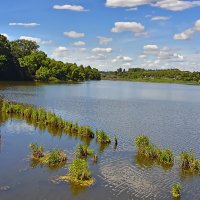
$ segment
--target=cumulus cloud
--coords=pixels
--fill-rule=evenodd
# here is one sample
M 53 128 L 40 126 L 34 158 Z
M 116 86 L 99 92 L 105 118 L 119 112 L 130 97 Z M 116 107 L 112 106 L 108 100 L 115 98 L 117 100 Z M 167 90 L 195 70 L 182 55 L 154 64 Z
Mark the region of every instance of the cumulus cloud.
M 145 28 L 144 27 L 141 23 L 133 22 L 115 22 L 114 26 L 115 25 L 111 30 L 111 31 L 115 33 L 127 31 L 136 32 L 136 33 L 139 32 L 143 32 Z
M 64 32 L 64 35 L 69 37 L 72 38 L 81 38 L 85 37 L 85 34 L 83 33 L 79 33 L 75 31 L 71 31 L 69 32 Z
M 147 5 L 147 4 L 152 6 L 162 8 L 167 10 L 176 11 L 180 11 L 188 9 L 196 6 L 200 6 L 200 1 L 196 0 L 197 1 L 179 0 L 107 0 L 106 2 L 106 6 L 109 7 L 114 7 L 112 8 L 121 7 L 132 7 L 136 6 Z
M 5 33 L 0 33 L 0 34 L 4 36 L 8 39 L 9 39 L 9 35 Z
M 187 40 L 192 39 L 193 36 L 195 32 L 200 31 L 200 20 L 197 20 L 192 28 L 187 29 L 184 31 L 180 33 L 175 34 L 173 38 L 175 40 Z
M 133 61 L 133 59 L 127 56 L 124 56 L 120 55 L 118 56 L 111 61 L 114 63 L 118 62 L 129 63 Z
M 170 17 L 164 16 L 154 16 L 150 19 L 153 21 L 165 21 L 170 19 Z
M 89 60 L 95 60 L 93 61 L 98 60 L 106 60 L 107 58 L 107 56 L 103 54 L 96 54 L 98 55 L 93 55 L 86 58 Z
M 158 46 L 153 44 L 148 44 L 150 45 L 146 45 L 142 48 L 146 51 L 157 51 L 158 50 Z
M 60 46 L 58 47 L 53 50 L 53 55 L 52 53 L 53 57 L 59 58 L 62 57 L 65 57 L 68 52 L 68 48 L 64 46 Z
M 32 22 L 34 23 L 9 23 L 9 26 L 17 26 L 30 27 L 35 27 L 41 25 L 37 23 Z
M 96 37 L 99 39 L 99 45 L 107 45 L 108 43 L 112 42 L 112 38 L 103 37 L 101 36 Z
M 79 42 L 74 42 L 74 46 L 85 46 L 86 44 L 86 43 L 82 41 L 77 41 Z
M 97 53 L 111 53 L 112 52 L 112 48 L 94 48 L 93 47 L 92 52 Z
M 20 39 L 23 39 L 33 41 L 40 45 L 47 45 L 52 44 L 52 41 L 51 40 L 45 41 L 44 42 L 41 38 L 26 36 L 20 36 L 19 40 Z
M 77 5 L 72 5 L 66 4 L 64 5 L 54 5 L 53 8 L 57 10 L 67 10 L 79 12 L 84 12 L 89 10 L 86 10 L 83 6 Z

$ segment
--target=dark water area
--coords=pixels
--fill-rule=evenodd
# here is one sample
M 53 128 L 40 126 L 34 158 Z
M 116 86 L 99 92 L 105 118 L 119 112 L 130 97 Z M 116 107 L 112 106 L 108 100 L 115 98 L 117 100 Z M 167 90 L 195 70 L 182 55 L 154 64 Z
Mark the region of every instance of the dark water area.
M 92 158 L 88 158 L 90 169 L 96 181 L 94 185 L 88 188 L 78 188 L 68 183 L 52 183 L 57 176 L 67 174 L 67 168 L 73 157 L 77 144 L 88 142 L 62 133 L 57 130 L 49 130 L 27 121 L 0 113 L 0 128 L 1 132 L 0 153 L 0 200 L 7 200 L 13 199 L 17 200 L 26 199 L 35 200 L 92 199 L 172 199 L 170 191 L 173 184 L 179 181 L 183 186 L 182 199 L 200 199 L 200 176 L 184 175 L 179 171 L 178 156 L 181 151 L 193 149 L 196 155 L 200 158 L 200 87 L 195 86 L 172 84 L 144 83 L 138 83 L 114 81 L 93 81 L 79 84 L 68 85 L 64 84 L 14 83 L 0 83 L 0 97 L 10 100 L 42 107 L 59 115 L 68 120 L 77 121 L 81 125 L 88 125 L 94 129 L 102 129 L 107 132 L 112 139 L 116 133 L 118 140 L 118 147 L 114 150 L 113 145 L 103 148 L 96 144 L 95 140 L 90 141 L 90 145 L 99 155 L 98 164 L 93 164 Z M 171 148 L 177 157 L 176 162 L 172 168 L 166 168 L 147 161 L 137 156 L 133 142 L 134 137 L 142 133 L 148 135 L 154 144 L 162 148 Z M 68 155 L 67 165 L 59 169 L 49 169 L 44 166 L 33 167 L 30 162 L 28 145 L 33 142 L 43 145 L 47 151 L 54 148 L 63 148 Z

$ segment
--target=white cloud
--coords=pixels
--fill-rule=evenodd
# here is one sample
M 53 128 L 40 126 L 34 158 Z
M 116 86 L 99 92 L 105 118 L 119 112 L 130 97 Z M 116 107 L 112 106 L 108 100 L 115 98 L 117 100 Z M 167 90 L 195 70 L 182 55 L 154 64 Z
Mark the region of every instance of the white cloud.
M 84 52 L 88 49 L 86 48 L 80 48 L 79 51 Z
M 192 39 L 193 36 L 195 32 L 200 31 L 200 20 L 197 20 L 192 28 L 187 29 L 184 31 L 180 33 L 174 35 L 173 39 L 176 40 L 187 40 Z
M 86 10 L 83 6 L 77 5 L 71 5 L 65 4 L 67 5 L 54 5 L 53 8 L 59 10 L 67 10 L 79 12 L 84 12 L 89 10 Z
M 112 48 L 94 48 L 93 47 L 92 52 L 97 53 L 111 53 L 112 52 Z
M 127 56 L 124 56 L 120 55 L 118 56 L 112 60 L 113 63 L 120 62 L 122 62 L 129 63 L 133 61 L 133 59 Z
M 140 32 L 144 31 L 144 27 L 141 23 L 133 22 L 115 22 L 115 27 L 113 27 L 111 31 L 116 33 L 121 32 L 127 31 L 136 32 Z
M 33 37 L 27 36 L 20 36 L 19 40 L 20 39 L 25 39 L 26 40 L 35 41 L 37 44 L 42 45 L 48 45 L 52 43 L 52 41 L 51 40 L 45 41 L 44 41 L 40 38 Z
M 57 58 L 61 58 L 66 57 L 66 55 L 68 52 L 68 48 L 64 46 L 60 46 L 56 48 L 53 50 L 53 52 L 52 56 Z
M 200 6 L 200 1 L 196 0 L 197 1 L 179 0 L 107 0 L 106 2 L 106 6 L 115 8 L 118 7 L 132 7 L 136 6 L 147 5 L 147 4 L 153 6 L 162 8 L 167 10 L 176 11 L 180 11 L 188 9 L 196 6 Z
M 150 0 L 107 0 L 106 2 L 106 6 L 111 7 L 131 7 L 138 6 L 150 3 Z
M 74 42 L 74 46 L 85 46 L 86 44 L 86 43 L 82 41 L 77 41 L 79 42 Z
M 99 45 L 107 45 L 108 43 L 112 42 L 112 38 L 103 37 L 101 36 L 96 37 L 99 39 Z
M 165 21 L 170 19 L 170 17 L 164 16 L 154 16 L 150 19 L 153 21 Z
M 188 29 L 184 31 L 185 32 L 179 33 L 174 35 L 173 39 L 176 40 L 187 40 L 191 39 L 194 33 L 194 30 L 192 29 Z
M 106 55 L 102 54 L 96 54 L 98 55 L 93 55 L 86 58 L 89 60 L 106 60 L 107 59 Z
M 4 36 L 8 39 L 9 39 L 9 35 L 5 33 L 0 33 L 0 34 Z
M 75 31 L 71 31 L 69 32 L 64 32 L 64 35 L 69 37 L 72 38 L 81 38 L 85 37 L 85 34 L 83 33 L 79 33 Z
M 35 27 L 41 25 L 37 23 L 9 23 L 9 26 L 17 26 L 30 27 Z
M 180 11 L 191 8 L 196 6 L 200 6 L 200 1 L 195 1 L 179 0 L 157 0 L 155 4 L 153 4 L 154 6 L 162 8 L 167 10 L 176 11 Z
M 146 45 L 143 47 L 144 51 L 147 51 L 145 52 L 150 51 L 150 52 L 157 51 L 159 49 L 157 45 L 151 44 L 147 45 Z

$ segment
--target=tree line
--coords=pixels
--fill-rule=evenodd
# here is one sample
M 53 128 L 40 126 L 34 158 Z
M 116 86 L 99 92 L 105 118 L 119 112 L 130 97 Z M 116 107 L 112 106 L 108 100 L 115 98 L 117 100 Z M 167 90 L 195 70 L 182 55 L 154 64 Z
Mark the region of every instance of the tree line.
M 61 61 L 57 61 L 48 57 L 43 51 L 39 50 L 39 46 L 36 42 L 22 39 L 19 39 L 14 41 L 10 41 L 4 36 L 0 34 L 0 81 L 15 80 L 13 81 L 27 80 L 50 81 L 73 81 L 96 80 L 100 80 L 101 78 L 100 72 L 96 69 L 89 66 L 85 67 L 82 65 L 79 66 L 75 63 L 65 63 Z
M 130 68 L 127 70 L 120 68 L 115 71 L 103 72 L 102 73 L 102 78 L 105 79 L 111 79 L 116 80 L 114 79 L 125 80 L 141 80 L 153 82 L 155 81 L 166 82 L 190 82 L 198 84 L 200 84 L 200 72 L 180 71 L 182 70 L 176 69 L 157 69 L 153 70 L 151 69 L 147 70 L 142 68 Z

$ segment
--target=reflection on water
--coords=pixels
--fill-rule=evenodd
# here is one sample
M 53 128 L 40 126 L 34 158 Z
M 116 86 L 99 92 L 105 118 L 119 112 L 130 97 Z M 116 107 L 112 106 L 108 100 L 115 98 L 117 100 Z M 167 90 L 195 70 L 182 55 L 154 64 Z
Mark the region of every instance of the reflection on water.
M 199 176 L 184 174 L 180 171 L 179 164 L 175 163 L 173 167 L 167 168 L 151 161 L 137 156 L 133 143 L 133 138 L 137 135 L 142 133 L 147 134 L 160 148 L 171 148 L 177 157 L 179 152 L 193 148 L 195 154 L 200 155 L 199 145 L 200 141 L 200 87 L 169 84 L 136 83 L 112 81 L 96 81 L 73 85 L 51 85 L 32 83 L 0 83 L 0 96 L 10 100 L 40 106 L 52 111 L 66 119 L 74 122 L 78 121 L 82 125 L 89 125 L 94 129 L 105 130 L 113 138 L 116 133 L 118 140 L 118 145 L 116 149 L 113 144 L 106 146 L 101 146 L 94 140 L 89 141 L 73 135 L 63 133 L 58 129 L 53 129 L 31 121 L 21 120 L 15 116 L 0 115 L 0 128 L 2 136 L 0 159 L 0 187 L 9 186 L 9 190 L 0 193 L 0 199 L 4 200 L 17 199 L 42 200 L 46 199 L 50 200 L 77 199 L 85 200 L 116 199 L 172 199 L 170 191 L 173 184 L 180 181 L 183 186 L 183 191 L 181 199 L 199 199 L 200 192 Z M 68 165 L 74 156 L 74 152 L 78 143 L 88 144 L 98 155 L 98 163 L 94 165 L 92 159 L 88 159 L 89 165 L 96 182 L 94 186 L 86 189 L 78 188 L 66 183 L 52 184 L 51 180 L 61 175 L 66 174 Z M 33 142 L 44 145 L 47 151 L 56 148 L 62 148 L 66 151 L 69 158 L 67 165 L 55 170 L 50 170 L 40 165 L 34 168 L 35 164 L 26 158 L 29 153 L 28 145 Z

